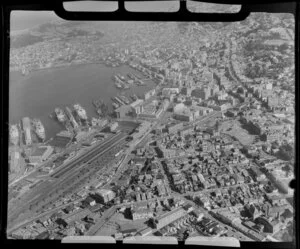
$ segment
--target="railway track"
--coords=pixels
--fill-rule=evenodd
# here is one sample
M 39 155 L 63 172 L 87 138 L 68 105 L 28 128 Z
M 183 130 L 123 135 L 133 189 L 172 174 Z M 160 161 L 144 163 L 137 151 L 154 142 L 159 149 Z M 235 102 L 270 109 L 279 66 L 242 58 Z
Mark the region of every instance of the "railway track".
M 73 188 L 75 187 L 73 186 L 79 183 L 79 182 L 84 183 L 87 178 L 101 169 L 102 167 L 99 170 L 99 165 L 100 164 L 96 163 L 94 165 L 88 168 L 77 168 L 77 170 L 73 172 L 72 172 L 65 177 L 61 178 L 59 182 L 55 181 L 54 181 L 52 185 L 53 185 L 49 194 L 49 189 L 47 189 L 48 195 L 54 194 L 54 198 L 55 198 L 55 194 L 58 189 L 58 193 L 60 193 L 67 192 Z M 120 142 L 122 141 L 118 140 L 110 146 L 109 145 L 106 149 L 89 160 L 89 162 L 103 156 L 104 154 L 115 147 L 117 143 L 122 143 Z M 44 197 L 44 195 L 42 195 L 34 202 L 38 202 L 41 201 Z M 101 158 L 102 165 L 106 163 L 109 160 L 104 160 Z
M 98 147 L 90 152 L 86 155 L 80 160 L 73 161 L 71 165 L 68 164 L 68 168 L 63 168 L 63 171 L 60 171 L 61 174 L 59 178 L 53 178 L 53 181 L 49 181 L 45 182 L 39 186 L 37 186 L 36 191 L 32 193 L 32 198 L 26 202 L 20 207 L 15 210 L 9 214 L 9 217 L 18 217 L 18 215 L 29 209 L 33 206 L 35 207 L 33 211 L 38 210 L 52 203 L 56 199 L 69 192 L 78 188 L 78 186 L 83 185 L 87 179 L 101 169 L 103 165 L 109 161 L 109 158 L 104 159 L 102 157 L 110 151 L 119 146 L 122 146 L 125 142 L 126 135 L 121 133 Z M 72 166 L 75 163 L 81 163 L 76 167 Z M 85 167 L 87 164 L 92 167 L 87 168 Z M 65 173 L 70 172 L 67 174 Z
M 65 174 L 67 172 L 74 167 L 79 166 L 88 162 L 89 161 L 91 161 L 94 157 L 98 155 L 99 151 L 105 149 L 110 144 L 115 142 L 119 140 L 124 138 L 125 140 L 126 135 L 122 133 L 120 133 L 115 136 L 111 137 L 106 141 L 87 153 L 83 156 L 75 160 L 70 162 L 66 165 L 59 169 L 55 172 L 51 174 L 51 177 L 58 178 Z

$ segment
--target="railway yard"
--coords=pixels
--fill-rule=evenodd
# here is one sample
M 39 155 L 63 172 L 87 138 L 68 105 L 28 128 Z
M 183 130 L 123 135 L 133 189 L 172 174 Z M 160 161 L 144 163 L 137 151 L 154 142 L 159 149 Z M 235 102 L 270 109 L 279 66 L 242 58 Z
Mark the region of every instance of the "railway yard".
M 126 142 L 125 139 L 127 135 L 121 132 L 122 133 L 115 134 L 111 136 L 81 157 L 61 166 L 51 174 L 47 176 L 38 184 L 27 193 L 22 196 L 22 206 L 15 205 L 9 208 L 8 220 L 12 222 L 21 218 L 23 219 L 33 213 L 38 214 L 43 210 L 52 207 L 55 199 L 62 198 L 68 195 L 72 194 L 83 186 L 87 181 L 92 180 L 93 176 L 106 172 L 106 167 L 108 162 L 111 162 L 116 152 L 118 152 Z

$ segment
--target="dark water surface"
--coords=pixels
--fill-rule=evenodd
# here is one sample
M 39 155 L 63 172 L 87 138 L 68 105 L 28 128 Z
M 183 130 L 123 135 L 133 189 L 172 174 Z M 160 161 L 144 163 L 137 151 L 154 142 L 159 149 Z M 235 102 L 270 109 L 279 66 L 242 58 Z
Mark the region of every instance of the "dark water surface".
M 116 96 L 122 92 L 115 88 L 112 76 L 117 73 L 125 74 L 129 72 L 135 72 L 140 75 L 140 74 L 126 65 L 116 68 L 107 67 L 102 64 L 89 64 L 87 65 L 76 65 L 68 67 L 47 69 L 33 72 L 23 77 L 20 73 L 14 72 L 10 74 L 9 103 L 9 123 L 18 123 L 23 117 L 40 118 L 45 127 L 47 138 L 54 136 L 58 132 L 64 128 L 61 125 L 48 116 L 54 111 L 55 107 L 63 107 L 67 106 L 71 107 L 76 103 L 80 103 L 86 110 L 89 117 L 98 117 L 92 104 L 92 100 L 100 98 L 107 103 L 111 103 L 111 97 Z M 152 82 L 146 81 L 148 85 L 142 86 L 133 85 L 129 90 L 123 91 L 126 96 L 134 94 L 140 95 L 147 90 L 152 89 L 156 85 Z

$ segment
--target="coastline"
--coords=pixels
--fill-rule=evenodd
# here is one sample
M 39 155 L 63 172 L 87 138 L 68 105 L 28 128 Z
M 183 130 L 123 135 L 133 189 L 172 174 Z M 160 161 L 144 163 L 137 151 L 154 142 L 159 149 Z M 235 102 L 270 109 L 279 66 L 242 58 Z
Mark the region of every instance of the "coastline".
M 20 70 L 10 70 L 10 96 L 16 100 L 10 102 L 9 123 L 14 123 L 19 121 L 24 116 L 40 118 L 47 131 L 47 138 L 53 137 L 58 132 L 63 129 L 50 119 L 49 114 L 56 106 L 64 107 L 69 106 L 73 103 L 79 102 L 86 110 L 90 117 L 98 117 L 91 100 L 101 98 L 113 110 L 111 97 L 116 96 L 121 93 L 128 97 L 133 94 L 139 95 L 151 88 L 155 87 L 157 83 L 150 81 L 144 86 L 138 86 L 134 85 L 125 92 L 116 88 L 111 77 L 116 72 L 128 72 L 136 70 L 125 63 L 118 67 L 107 66 L 104 61 L 93 61 L 89 62 L 80 62 L 69 64 L 60 64 L 45 68 L 37 68 L 27 75 L 22 75 Z M 88 81 L 84 78 L 84 72 L 91 76 Z M 67 73 L 67 80 L 64 79 Z M 53 99 L 48 96 L 55 96 Z M 92 71 L 98 73 L 91 74 Z
M 23 70 L 10 70 L 9 73 L 19 73 L 23 75 L 21 76 L 27 76 L 34 72 L 44 71 L 53 69 L 68 68 L 66 67 L 78 66 L 89 65 L 96 64 L 94 65 L 104 64 L 105 66 L 105 62 L 77 62 L 79 63 L 63 64 L 55 65 L 50 67 L 46 67 L 34 69 L 30 70 L 27 74 L 23 74 L 22 71 Z

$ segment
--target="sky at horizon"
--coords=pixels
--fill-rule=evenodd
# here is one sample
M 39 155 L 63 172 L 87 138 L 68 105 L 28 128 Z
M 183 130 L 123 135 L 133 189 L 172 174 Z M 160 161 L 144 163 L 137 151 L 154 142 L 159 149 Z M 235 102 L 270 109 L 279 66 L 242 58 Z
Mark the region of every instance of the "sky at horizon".
M 11 31 L 19 31 L 31 28 L 38 25 L 49 22 L 53 21 L 64 20 L 59 17 L 52 11 L 32 11 L 16 10 L 11 12 L 10 25 Z M 131 2 L 126 4 L 127 9 L 133 11 L 167 11 L 171 8 L 177 11 L 179 8 L 179 1 L 162 1 L 160 2 Z M 111 2 L 105 1 L 101 2 L 85 1 L 83 5 L 81 0 L 80 2 L 70 2 L 65 5 L 64 6 L 66 10 L 71 11 L 81 10 L 82 11 L 113 11 L 117 9 L 117 2 Z
M 59 17 L 52 11 L 32 11 L 16 10 L 12 11 L 10 20 L 11 31 L 19 31 L 31 28 L 38 25 L 53 21 L 64 20 Z M 179 1 L 175 0 L 167 0 L 169 1 L 147 2 L 143 1 L 137 2 L 125 2 L 125 8 L 129 11 L 147 11 L 154 12 L 163 11 L 167 12 L 179 10 Z M 115 1 L 74 1 L 72 2 L 64 2 L 64 8 L 68 11 L 101 11 L 105 12 L 117 10 L 119 4 Z M 232 5 L 216 4 L 201 2 L 195 2 L 191 0 L 187 2 L 187 8 L 192 12 L 228 12 L 229 9 L 234 9 L 238 11 L 241 5 Z

